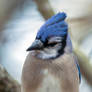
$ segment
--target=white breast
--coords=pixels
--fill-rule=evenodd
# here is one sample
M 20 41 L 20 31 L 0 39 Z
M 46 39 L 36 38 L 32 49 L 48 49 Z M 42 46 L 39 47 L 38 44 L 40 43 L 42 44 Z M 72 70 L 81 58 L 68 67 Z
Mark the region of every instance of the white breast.
M 60 81 L 54 76 L 49 73 L 47 69 L 43 71 L 44 75 L 45 76 L 41 85 L 41 89 L 40 87 L 38 92 L 62 92 L 61 89 L 60 85 Z

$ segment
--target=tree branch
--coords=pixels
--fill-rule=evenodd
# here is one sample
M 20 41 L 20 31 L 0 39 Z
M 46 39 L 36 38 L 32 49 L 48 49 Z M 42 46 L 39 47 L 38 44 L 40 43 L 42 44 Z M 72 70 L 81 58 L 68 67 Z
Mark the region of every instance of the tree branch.
M 20 86 L 8 73 L 0 64 L 0 92 L 20 92 Z

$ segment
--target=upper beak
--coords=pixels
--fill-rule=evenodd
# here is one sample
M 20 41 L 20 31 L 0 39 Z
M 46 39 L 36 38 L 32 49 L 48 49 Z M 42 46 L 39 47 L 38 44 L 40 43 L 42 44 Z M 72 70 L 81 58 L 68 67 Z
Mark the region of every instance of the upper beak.
M 32 45 L 26 50 L 28 51 L 35 50 L 39 50 L 43 48 L 43 44 L 42 41 L 41 41 L 37 39 L 32 43 Z

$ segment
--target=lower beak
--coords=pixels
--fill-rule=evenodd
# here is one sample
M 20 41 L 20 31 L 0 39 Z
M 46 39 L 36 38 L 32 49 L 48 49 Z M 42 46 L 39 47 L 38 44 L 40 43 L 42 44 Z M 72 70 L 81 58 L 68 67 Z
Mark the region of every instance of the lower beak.
M 35 50 L 39 50 L 43 48 L 43 44 L 42 41 L 41 41 L 37 39 L 32 43 L 32 45 L 26 50 L 28 51 Z

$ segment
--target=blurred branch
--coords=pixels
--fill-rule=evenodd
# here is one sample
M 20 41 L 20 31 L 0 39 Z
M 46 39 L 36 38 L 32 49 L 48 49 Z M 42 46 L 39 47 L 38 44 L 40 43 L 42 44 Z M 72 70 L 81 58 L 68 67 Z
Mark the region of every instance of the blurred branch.
M 35 0 L 35 1 L 37 5 L 38 9 L 44 18 L 46 20 L 51 17 L 51 16 L 55 14 L 51 6 L 50 5 L 49 1 L 47 0 Z
M 79 63 L 81 70 L 81 72 L 88 82 L 89 83 L 92 85 L 92 70 L 91 72 L 92 68 L 92 67 L 89 61 L 90 61 L 84 53 L 83 54 L 77 46 L 75 49 L 75 51 L 74 51 L 78 58 Z
M 0 65 L 0 92 L 20 92 L 20 85 L 10 76 L 4 68 Z

